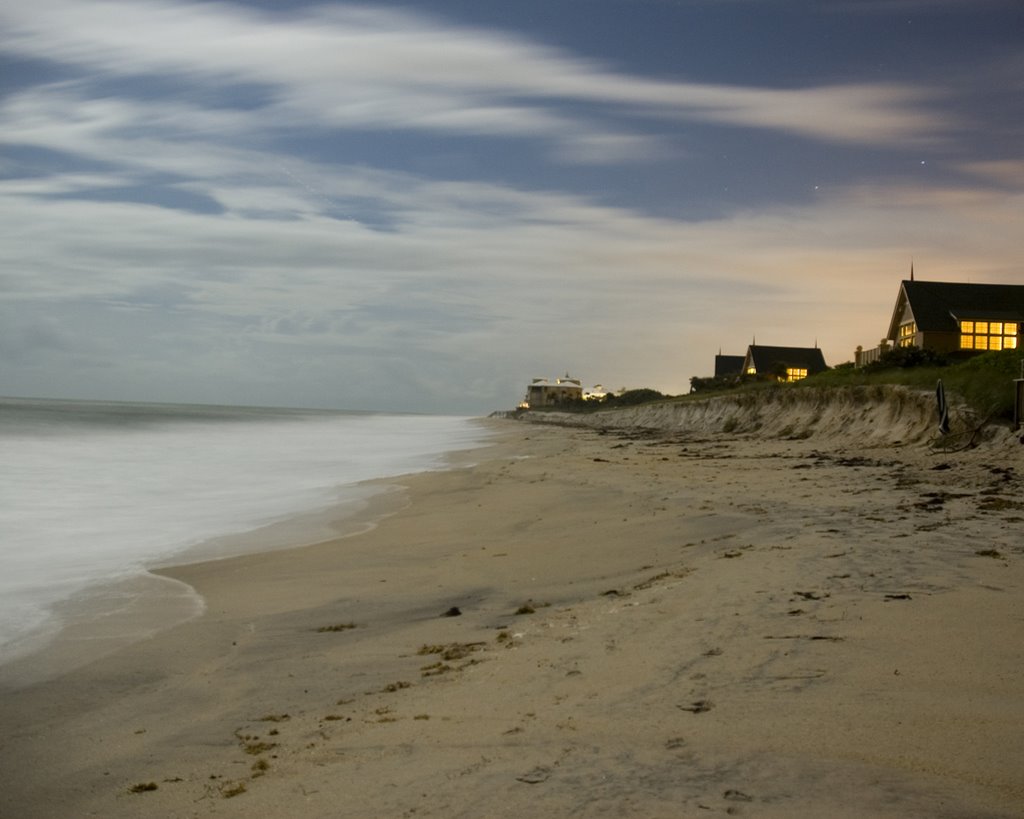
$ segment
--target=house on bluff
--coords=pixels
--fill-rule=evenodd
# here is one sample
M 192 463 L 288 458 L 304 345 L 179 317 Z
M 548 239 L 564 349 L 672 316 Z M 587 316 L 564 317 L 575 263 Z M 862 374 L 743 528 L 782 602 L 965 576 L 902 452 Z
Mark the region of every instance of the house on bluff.
M 916 281 L 912 278 L 901 282 L 887 334 L 878 347 L 866 350 L 858 348 L 855 357 L 855 365 L 861 367 L 876 360 L 889 349 L 912 346 L 940 353 L 968 355 L 991 350 L 1014 349 L 1018 347 L 1021 328 L 1024 324 L 1024 285 L 1014 285 Z
M 582 400 L 583 396 L 583 389 L 580 379 L 572 378 L 567 372 L 564 377 L 552 381 L 542 378 L 535 378 L 527 388 L 527 392 L 520 407 L 524 409 L 558 405 L 567 401 Z
M 811 348 L 767 346 L 754 344 L 749 346 L 744 358 L 741 372 L 745 376 L 754 376 L 771 377 L 783 382 L 794 382 L 828 369 L 821 351 L 817 346 Z

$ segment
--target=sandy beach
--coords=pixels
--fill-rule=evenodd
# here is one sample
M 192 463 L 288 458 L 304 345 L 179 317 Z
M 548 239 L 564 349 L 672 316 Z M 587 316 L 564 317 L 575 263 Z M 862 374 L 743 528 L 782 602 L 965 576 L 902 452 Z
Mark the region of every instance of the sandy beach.
M 166 569 L 165 575 L 195 588 L 206 602 L 206 613 L 52 679 L 8 688 L 0 700 L 0 817 L 519 817 L 703 817 L 1024 817 L 1024 499 L 1024 448 L 1012 438 L 967 451 L 945 453 L 924 443 L 818 435 L 799 437 L 566 428 L 495 419 L 497 438 L 453 470 L 410 476 L 390 499 L 397 507 L 370 531 L 309 546 Z

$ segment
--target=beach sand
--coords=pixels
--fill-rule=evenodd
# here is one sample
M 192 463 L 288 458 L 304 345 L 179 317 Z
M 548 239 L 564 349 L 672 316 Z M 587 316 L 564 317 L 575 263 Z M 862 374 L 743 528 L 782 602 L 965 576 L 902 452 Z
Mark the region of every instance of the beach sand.
M 13 818 L 102 816 L 546 817 L 1024 817 L 1024 507 L 1020 445 L 946 454 L 925 446 L 826 440 L 558 428 L 498 420 L 496 444 L 469 454 L 474 464 L 404 479 L 404 506 L 364 533 L 311 546 L 166 569 L 165 575 L 194 587 L 206 601 L 206 613 L 52 679 L 5 691 L 0 701 L 0 816 Z

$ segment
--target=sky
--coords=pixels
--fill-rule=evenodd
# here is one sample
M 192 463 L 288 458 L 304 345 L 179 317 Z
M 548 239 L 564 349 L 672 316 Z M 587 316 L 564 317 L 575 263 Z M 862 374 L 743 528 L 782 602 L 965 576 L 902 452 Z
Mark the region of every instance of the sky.
M 686 393 L 692 376 L 712 375 L 716 353 L 742 355 L 749 344 L 820 346 L 830 366 L 852 360 L 856 345 L 873 346 L 885 335 L 899 286 L 913 264 L 917 280 L 1024 283 L 1024 3 L 1010 0 L 436 0 L 362 3 L 271 0 L 0 0 L 0 395 L 478 414 L 514 407 L 532 378 L 573 375 L 585 384 Z

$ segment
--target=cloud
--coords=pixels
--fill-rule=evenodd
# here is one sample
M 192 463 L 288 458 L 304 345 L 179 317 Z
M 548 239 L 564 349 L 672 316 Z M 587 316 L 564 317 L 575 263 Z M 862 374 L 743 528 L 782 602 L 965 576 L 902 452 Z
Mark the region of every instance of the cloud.
M 597 204 L 582 195 L 524 190 L 477 182 L 438 182 L 407 174 L 289 160 L 289 173 L 269 177 L 259 190 L 211 174 L 202 189 L 225 203 L 224 214 L 204 214 L 114 202 L 54 201 L 18 180 L 0 183 L 0 219 L 21 241 L 0 247 L 6 301 L 24 318 L 45 317 L 65 334 L 59 348 L 42 335 L 21 334 L 17 353 L 24 361 L 35 344 L 57 372 L 60 361 L 106 374 L 91 382 L 97 390 L 119 367 L 139 389 L 184 382 L 231 385 L 231 400 L 271 401 L 274 384 L 294 390 L 297 402 L 379 407 L 382 400 L 419 400 L 422 408 L 505 406 L 519 396 L 521 379 L 573 369 L 588 380 L 684 392 L 689 375 L 707 374 L 714 351 L 741 352 L 754 334 L 764 343 L 822 344 L 831 363 L 849 359 L 856 344 L 873 344 L 883 332 L 895 284 L 915 258 L 920 277 L 1013 280 L 1017 249 L 1008 223 L 1019 210 L 1019 187 L 943 188 L 877 184 L 834 190 L 808 204 L 738 212 L 720 220 L 682 223 Z M 395 225 L 389 232 L 328 214 L 348 196 L 374 201 Z M 246 215 L 254 199 L 279 203 L 289 217 Z M 491 392 L 471 399 L 454 398 L 467 378 L 489 383 Z M 90 178 L 50 176 L 43 189 L 75 188 Z M 404 399 L 379 379 L 407 378 Z M 984 165 L 977 172 L 1008 174 L 1020 168 Z M 77 334 L 95 343 L 68 345 Z M 315 191 L 308 191 L 293 180 L 309 180 Z
M 855 344 L 875 342 L 889 316 L 893 286 L 915 257 L 920 274 L 995 280 L 1014 275 L 1018 256 L 1011 216 L 1020 212 L 1021 170 L 1016 160 L 964 163 L 955 169 L 959 182 L 906 185 L 895 178 L 830 188 L 766 210 L 750 205 L 693 223 L 650 215 L 599 188 L 629 161 L 699 161 L 681 150 L 673 131 L 692 121 L 789 134 L 811 140 L 906 148 L 945 133 L 948 123 L 930 108 L 940 101 L 924 89 L 890 84 L 855 84 L 789 89 L 716 85 L 624 75 L 601 63 L 493 31 L 456 26 L 409 12 L 337 5 L 284 15 L 220 3 L 39 0 L 0 7 L 0 49 L 59 69 L 0 98 L 0 139 L 9 147 L 0 178 L 0 217 L 11 240 L 0 244 L 0 284 L 4 305 L 0 383 L 23 394 L 54 394 L 55 377 L 68 395 L 311 404 L 357 408 L 485 411 L 515 402 L 526 378 L 573 370 L 590 382 L 685 391 L 689 376 L 707 374 L 715 351 L 742 352 L 753 334 L 764 343 L 807 344 L 818 338 L 832 363 L 850 358 Z M 535 178 L 515 184 L 429 177 L 339 160 L 345 150 L 300 151 L 287 138 L 324 142 L 377 131 L 525 141 L 545 148 L 565 176 L 599 165 L 586 194 L 540 188 Z M 140 189 L 149 200 L 128 201 Z
M 695 121 L 785 132 L 830 142 L 880 144 L 927 138 L 949 125 L 928 108 L 934 92 L 906 86 L 848 85 L 784 89 L 729 86 L 651 79 L 619 74 L 606 65 L 502 33 L 447 24 L 418 14 L 354 6 L 330 6 L 292 15 L 259 13 L 230 4 L 173 2 L 157 0 L 44 0 L 0 10 L 5 33 L 1 43 L 6 52 L 96 72 L 99 77 L 173 77 L 182 96 L 215 86 L 225 93 L 240 85 L 265 89 L 264 128 L 287 129 L 302 125 L 354 129 L 396 128 L 439 133 L 540 137 L 562 145 L 582 144 L 598 163 L 609 159 L 599 148 L 607 145 L 616 160 L 624 160 L 632 138 L 632 159 L 645 158 L 644 140 L 630 124 L 639 120 Z M 210 127 L 242 126 L 247 117 L 223 108 L 211 117 Z M 570 116 L 553 109 L 566 101 L 600 107 Z

